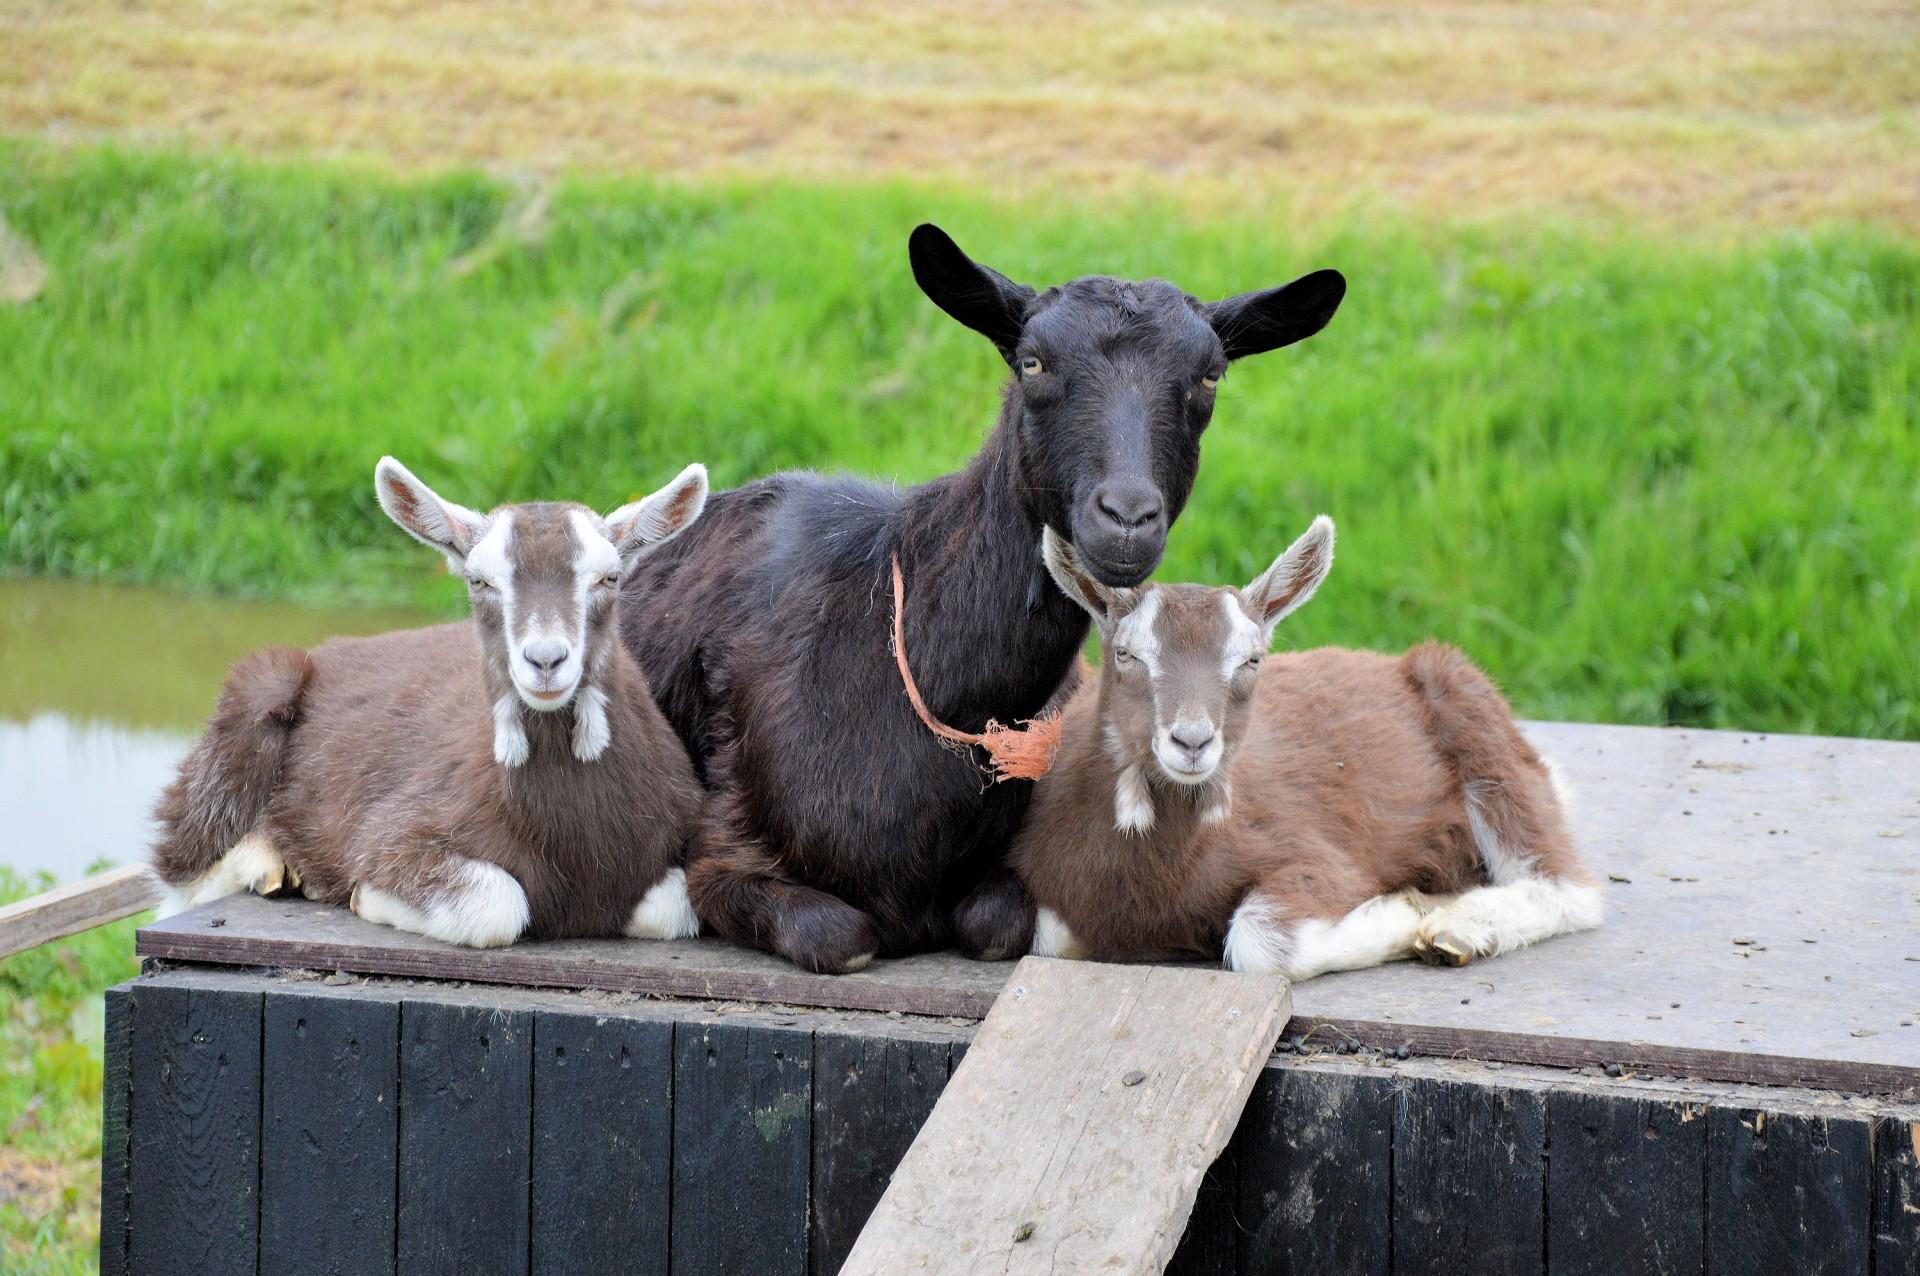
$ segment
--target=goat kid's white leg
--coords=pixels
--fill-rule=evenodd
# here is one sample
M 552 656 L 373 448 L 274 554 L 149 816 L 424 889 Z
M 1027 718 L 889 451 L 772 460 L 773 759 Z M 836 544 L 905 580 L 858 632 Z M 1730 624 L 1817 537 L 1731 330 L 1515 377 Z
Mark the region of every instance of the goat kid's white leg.
M 1434 905 L 1431 898 L 1411 890 L 1369 899 L 1335 922 L 1317 918 L 1288 919 L 1284 908 L 1255 892 L 1250 892 L 1233 915 L 1226 938 L 1224 960 L 1231 970 L 1282 974 L 1295 981 L 1341 970 L 1364 969 L 1410 956 L 1423 915 Z
M 354 886 L 350 908 L 363 919 L 456 944 L 480 948 L 504 946 L 515 942 L 530 924 L 530 907 L 522 885 L 509 873 L 494 864 L 459 857 L 449 868 L 447 885 L 434 892 L 431 900 L 419 906 L 389 891 L 364 883 Z
M 1050 908 L 1042 907 L 1037 910 L 1034 933 L 1030 949 L 1031 955 L 1080 960 L 1084 955 L 1084 950 L 1073 935 L 1067 923 Z
M 581 689 L 575 701 L 572 745 L 575 758 L 587 763 L 600 757 L 610 743 L 611 731 L 606 708 L 608 700 L 606 693 L 596 686 L 588 686 Z
M 494 757 L 500 765 L 508 767 L 522 766 L 530 755 L 530 746 L 521 717 L 521 706 L 515 697 L 508 693 L 497 700 L 493 706 L 492 715 L 494 723 Z
M 1131 834 L 1143 834 L 1151 828 L 1155 820 L 1155 810 L 1149 785 L 1139 765 L 1129 765 L 1122 769 L 1116 781 L 1115 792 L 1115 825 L 1120 832 Z
M 699 921 L 691 905 L 686 888 L 685 869 L 674 867 L 650 889 L 635 908 L 623 932 L 629 937 L 647 939 L 675 939 L 692 937 L 698 933 Z
M 1498 955 L 1558 935 L 1594 928 L 1600 924 L 1604 913 L 1604 901 L 1599 886 L 1569 878 L 1529 876 L 1505 884 L 1469 889 L 1423 918 L 1414 941 L 1415 950 L 1423 959 L 1436 964 L 1462 966 L 1477 957 Z
M 289 885 L 299 887 L 300 879 L 264 836 L 254 833 L 242 838 L 205 873 L 192 881 L 169 888 L 157 909 L 159 916 L 166 917 L 211 900 L 247 890 L 264 895 L 273 893 Z

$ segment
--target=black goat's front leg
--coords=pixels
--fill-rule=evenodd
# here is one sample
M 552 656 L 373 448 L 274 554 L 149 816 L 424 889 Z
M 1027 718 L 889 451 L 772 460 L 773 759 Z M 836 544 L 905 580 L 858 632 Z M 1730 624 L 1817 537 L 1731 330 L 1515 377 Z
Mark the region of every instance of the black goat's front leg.
M 745 829 L 737 793 L 718 789 L 710 794 L 690 849 L 687 885 L 690 900 L 703 925 L 733 942 L 775 953 L 812 973 L 845 974 L 863 969 L 879 951 L 877 925 L 865 912 L 826 892 L 788 879 L 763 841 Z
M 1024 955 L 1031 947 L 1036 917 L 1035 902 L 1022 881 L 1008 868 L 1001 866 L 993 870 L 953 908 L 952 923 L 957 942 L 966 955 L 977 960 L 1004 960 Z

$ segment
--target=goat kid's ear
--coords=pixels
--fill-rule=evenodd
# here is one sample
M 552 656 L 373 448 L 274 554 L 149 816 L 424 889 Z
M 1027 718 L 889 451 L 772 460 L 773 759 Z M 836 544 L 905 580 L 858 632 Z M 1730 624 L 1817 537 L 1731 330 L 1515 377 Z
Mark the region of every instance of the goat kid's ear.
M 605 517 L 609 535 L 625 565 L 676 536 L 699 517 L 708 496 L 709 486 L 707 471 L 702 464 L 694 463 L 684 468 L 672 481 L 651 495 L 621 507 Z
M 375 475 L 376 496 L 383 511 L 404 530 L 423 543 L 445 554 L 456 570 L 460 569 L 465 558 L 486 530 L 487 516 L 442 498 L 393 457 L 386 455 L 377 463 Z
M 915 280 L 926 295 L 952 318 L 990 339 L 1010 364 L 1025 324 L 1028 307 L 1037 295 L 1034 289 L 1012 281 L 969 258 L 947 234 L 932 223 L 922 223 L 910 234 L 909 257 Z
M 1279 621 L 1308 601 L 1331 570 L 1336 527 L 1329 517 L 1320 514 L 1310 526 L 1269 568 L 1242 591 L 1243 606 L 1251 619 L 1261 627 L 1264 639 L 1269 640 Z
M 1132 609 L 1139 591 L 1135 589 L 1110 587 L 1100 582 L 1083 564 L 1072 544 L 1048 526 L 1043 526 L 1042 553 L 1049 573 L 1062 592 L 1088 612 L 1103 632 Z
M 1344 278 L 1337 270 L 1318 270 L 1277 288 L 1243 294 L 1206 305 L 1203 309 L 1230 360 L 1268 352 L 1310 337 L 1325 327 L 1339 307 L 1347 290 Z

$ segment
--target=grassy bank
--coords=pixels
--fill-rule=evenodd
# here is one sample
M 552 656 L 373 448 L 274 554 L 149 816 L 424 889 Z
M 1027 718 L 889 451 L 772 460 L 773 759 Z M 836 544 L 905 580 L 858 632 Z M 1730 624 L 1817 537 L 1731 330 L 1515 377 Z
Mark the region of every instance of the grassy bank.
M 1276 283 L 1315 265 L 1339 265 L 1352 281 L 1348 305 L 1322 338 L 1235 369 L 1225 386 L 1191 509 L 1173 533 L 1167 577 L 1245 579 L 1321 509 L 1340 519 L 1343 556 L 1328 589 L 1286 629 L 1286 640 L 1398 646 L 1434 633 L 1462 642 L 1533 715 L 1920 737 L 1920 668 L 1911 657 L 1920 564 L 1913 526 L 1920 479 L 1920 245 L 1872 231 L 1791 232 L 1729 244 L 1515 222 L 1439 229 L 1382 215 L 1300 223 L 1278 207 L 1209 217 L 1149 203 L 998 202 L 885 184 L 684 188 L 616 178 L 519 188 L 466 173 L 408 180 L 365 169 L 11 146 L 0 149 L 0 209 L 49 261 L 52 283 L 33 305 L 0 308 L 0 567 L 285 596 L 447 602 L 450 586 L 372 507 L 368 474 L 385 450 L 470 504 L 541 493 L 613 504 L 699 458 L 726 484 L 785 466 L 842 467 L 916 481 L 961 463 L 988 426 L 1003 369 L 985 343 L 940 316 L 913 288 L 903 255 L 906 229 L 929 216 L 1007 274 L 1041 283 L 1089 271 L 1168 275 L 1203 295 Z
M 451 0 L 207 3 L 196 0 L 17 0 L 0 6 L 0 132 L 174 140 L 257 153 L 358 155 L 413 168 L 482 163 L 713 177 L 936 178 L 980 189 L 1070 190 L 1099 197 L 1150 190 L 1200 208 L 1298 203 L 1337 208 L 1358 193 L 1457 218 L 1539 209 L 1667 226 L 1794 225 L 1838 216 L 1920 227 L 1920 15 L 1902 0 L 1584 0 L 1578 6 L 1469 0 L 1354 0 L 1336 5 L 1154 4 L 1115 0 L 1046 5 L 930 0 L 910 5 L 747 0 L 588 6 L 557 0 L 484 7 Z
M 5 1137 L 0 1142 L 0 1269 L 26 1276 L 65 1276 L 94 1270 L 98 1230 L 102 1047 L 102 990 L 135 974 L 131 935 L 138 919 L 131 919 L 9 958 L 0 967 L 0 1112 Z M 52 879 L 30 880 L 0 866 L 0 904 L 50 888 Z

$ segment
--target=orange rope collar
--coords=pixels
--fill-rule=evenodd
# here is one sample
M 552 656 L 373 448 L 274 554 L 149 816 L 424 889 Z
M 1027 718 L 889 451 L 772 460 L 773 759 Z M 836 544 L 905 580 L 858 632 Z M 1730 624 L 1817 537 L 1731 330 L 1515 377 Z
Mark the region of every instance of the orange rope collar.
M 1017 727 L 1008 727 L 990 718 L 981 734 L 965 732 L 942 723 L 930 713 L 910 671 L 903 635 L 904 582 L 897 554 L 892 558 L 893 611 L 893 646 L 896 662 L 907 695 L 919 719 L 936 736 L 963 746 L 980 746 L 989 753 L 995 783 L 1010 779 L 1036 780 L 1047 774 L 1060 743 L 1061 719 L 1058 711 L 1035 719 L 1022 719 Z

